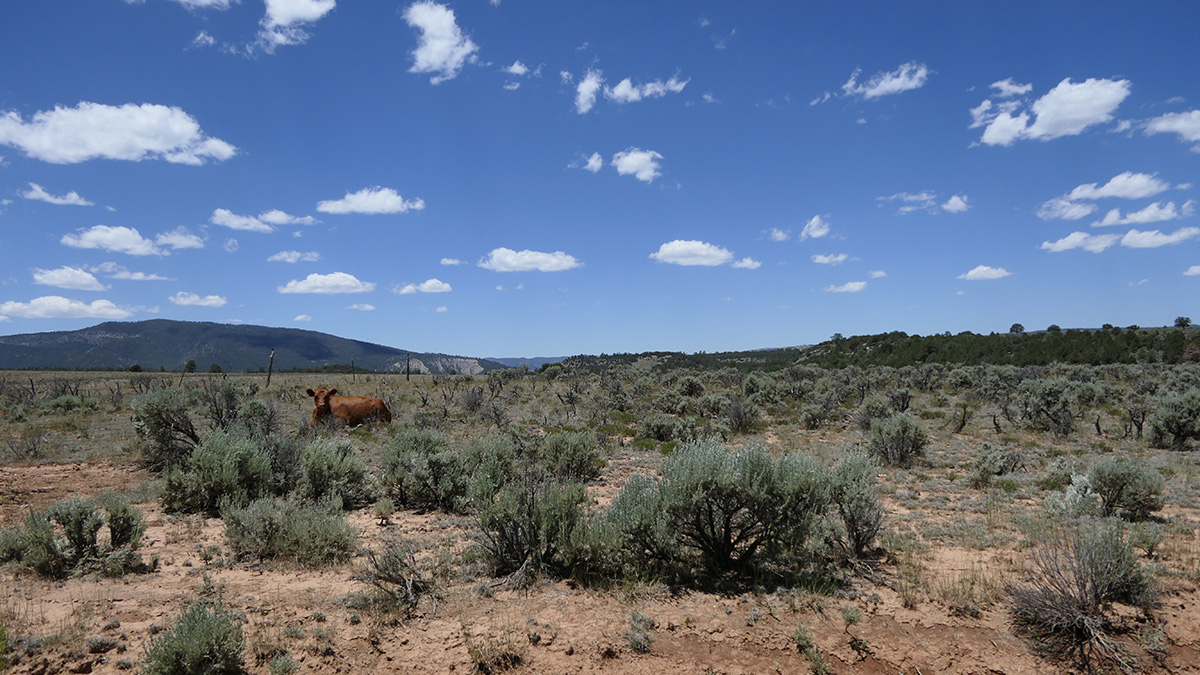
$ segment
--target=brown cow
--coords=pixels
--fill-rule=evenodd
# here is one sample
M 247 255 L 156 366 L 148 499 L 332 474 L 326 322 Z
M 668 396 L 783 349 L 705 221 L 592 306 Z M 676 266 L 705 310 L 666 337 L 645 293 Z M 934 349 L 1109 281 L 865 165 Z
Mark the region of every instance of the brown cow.
M 308 388 L 307 395 L 314 398 L 315 404 L 311 425 L 315 425 L 332 415 L 347 426 L 355 426 L 371 419 L 384 423 L 389 423 L 393 420 L 390 410 L 382 399 L 363 396 L 337 396 L 337 388 L 329 389 L 320 386 L 316 391 Z

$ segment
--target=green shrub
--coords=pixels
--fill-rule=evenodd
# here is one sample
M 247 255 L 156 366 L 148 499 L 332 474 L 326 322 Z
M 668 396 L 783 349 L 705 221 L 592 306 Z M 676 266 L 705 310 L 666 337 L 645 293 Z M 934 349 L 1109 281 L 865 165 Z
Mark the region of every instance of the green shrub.
M 868 449 L 874 454 L 878 455 L 887 465 L 910 469 L 916 457 L 920 456 L 931 439 L 921 424 L 907 414 L 896 414 L 884 419 L 875 419 L 871 423 L 868 439 Z
M 113 550 L 125 547 L 136 550 L 139 546 L 146 527 L 141 511 L 133 507 L 123 498 L 118 495 L 112 494 L 101 500 L 106 513 L 106 520 L 110 534 L 110 545 Z
M 861 559 L 881 531 L 883 520 L 883 510 L 875 483 L 879 467 L 872 457 L 860 452 L 851 452 L 842 457 L 833 469 L 831 477 L 831 498 L 836 507 L 845 533 L 843 548 L 852 557 Z
M 985 442 L 981 447 L 968 480 L 969 486 L 976 489 L 984 489 L 991 485 L 994 478 L 1013 472 L 1024 463 L 1024 456 L 1018 451 L 1006 451 L 992 446 Z
M 532 574 L 544 571 L 557 572 L 566 568 L 560 553 L 582 519 L 587 490 L 579 483 L 558 483 L 541 466 L 526 464 L 517 470 L 517 475 L 497 486 L 489 475 L 483 474 L 476 477 L 471 487 L 471 499 L 482 534 L 481 544 L 496 574 L 506 575 L 518 572 Z
M 192 403 L 192 396 L 182 389 L 173 387 L 153 391 L 134 397 L 131 402 L 133 413 L 132 417 L 135 431 L 142 444 L 142 453 L 146 462 L 152 469 L 159 470 L 167 469 L 184 463 L 195 447 L 200 444 L 200 438 L 196 431 L 188 411 Z
M 42 404 L 41 411 L 44 414 L 53 413 L 62 414 L 82 411 L 93 412 L 99 409 L 99 403 L 96 399 L 90 398 L 84 398 L 78 395 L 72 394 L 64 394 Z
M 721 409 L 721 419 L 727 426 L 729 430 L 735 433 L 746 433 L 758 426 L 761 421 L 761 412 L 756 404 L 731 394 L 727 399 Z
M 245 507 L 225 506 L 220 514 L 225 523 L 226 541 L 237 556 L 262 560 L 283 560 L 310 567 L 323 567 L 348 560 L 355 548 L 357 535 L 353 527 L 345 520 L 340 502 L 336 498 L 319 504 L 302 504 L 294 499 L 276 501 L 267 497 L 249 503 Z
M 78 573 L 99 572 L 107 576 L 119 576 L 132 572 L 142 572 L 150 570 L 136 553 L 144 527 L 141 513 L 116 495 L 104 500 L 104 514 L 93 502 L 76 498 L 55 503 L 45 512 L 29 509 L 24 527 L 16 526 L 0 532 L 0 562 L 13 562 L 44 577 L 59 579 Z M 108 541 L 101 541 L 97 535 L 106 523 L 109 531 Z
M 347 509 L 353 509 L 374 501 L 365 464 L 350 442 L 317 439 L 309 443 L 302 456 L 304 476 L 300 483 L 302 494 L 314 502 L 333 497 L 338 498 Z
M 680 432 L 680 421 L 672 415 L 663 413 L 653 413 L 642 418 L 637 424 L 637 436 L 661 442 L 675 440 Z
M 565 481 L 585 482 L 597 479 L 604 464 L 599 454 L 600 443 L 595 434 L 586 432 L 554 432 L 542 437 L 538 453 L 539 459 L 553 476 Z
M 1149 443 L 1154 448 L 1187 449 L 1189 440 L 1200 440 L 1200 388 L 1193 387 L 1185 393 L 1168 396 L 1161 400 L 1152 413 L 1149 422 Z
M 440 509 L 446 511 L 460 511 L 465 507 L 468 479 L 460 454 L 447 448 L 447 439 L 443 434 L 429 430 L 404 429 L 397 433 L 391 443 L 384 448 L 380 476 L 381 487 L 403 505 Z
M 406 617 L 416 610 L 422 598 L 435 596 L 438 590 L 432 578 L 420 571 L 415 556 L 410 548 L 393 543 L 388 543 L 380 554 L 372 549 L 366 550 L 367 564 L 366 569 L 355 579 L 369 584 L 386 604 L 384 609 L 400 611 Z
M 93 502 L 77 498 L 66 500 L 51 505 L 49 513 L 51 520 L 58 524 L 64 534 L 67 546 L 64 551 L 68 561 L 73 566 L 98 557 L 99 547 L 97 539 L 98 533 L 105 521 Z
M 890 416 L 895 412 L 888 398 L 877 394 L 866 397 L 855 412 L 853 419 L 854 425 L 861 430 L 869 430 L 872 422 L 877 419 L 884 419 Z
M 1052 654 L 1074 660 L 1086 671 L 1107 662 L 1128 665 L 1120 648 L 1110 640 L 1118 618 L 1110 607 L 1115 602 L 1149 611 L 1155 600 L 1155 586 L 1153 578 L 1139 563 L 1123 532 L 1120 521 L 1085 521 L 1064 536 L 1052 538 L 1031 551 L 1032 566 L 1028 583 L 1013 589 L 1013 621 Z
M 148 675 L 240 675 L 243 671 L 245 643 L 241 625 L 230 612 L 219 606 L 212 607 L 200 602 L 195 602 L 185 609 L 177 619 L 173 628 L 158 635 L 151 642 L 144 660 L 144 672 Z
M 1099 496 L 1103 516 L 1121 515 L 1130 520 L 1145 520 L 1152 513 L 1163 508 L 1161 494 L 1165 486 L 1164 478 L 1157 472 L 1126 458 L 1107 458 L 1098 462 L 1089 473 L 1089 483 L 1093 491 Z
M 196 448 L 183 466 L 173 468 L 167 473 L 162 498 L 165 510 L 188 513 L 204 513 L 211 516 L 217 515 L 223 504 L 241 506 L 253 500 L 270 494 L 273 483 L 272 459 L 257 440 L 236 432 L 219 430 L 213 432 Z

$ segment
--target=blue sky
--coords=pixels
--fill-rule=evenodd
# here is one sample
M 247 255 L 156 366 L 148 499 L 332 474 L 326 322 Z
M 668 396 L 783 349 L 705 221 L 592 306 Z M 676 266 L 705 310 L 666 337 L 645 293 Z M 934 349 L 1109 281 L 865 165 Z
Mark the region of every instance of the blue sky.
M 107 320 L 180 319 L 305 328 L 407 349 L 481 356 L 523 356 L 656 350 L 721 351 L 814 343 L 839 333 L 1005 331 L 1016 321 L 1029 328 L 1168 325 L 1180 314 L 1200 318 L 1200 76 L 1200 2 L 1053 2 L 607 2 L 244 0 L 18 0 L 6 4 L 0 38 L 0 334 L 72 330 Z

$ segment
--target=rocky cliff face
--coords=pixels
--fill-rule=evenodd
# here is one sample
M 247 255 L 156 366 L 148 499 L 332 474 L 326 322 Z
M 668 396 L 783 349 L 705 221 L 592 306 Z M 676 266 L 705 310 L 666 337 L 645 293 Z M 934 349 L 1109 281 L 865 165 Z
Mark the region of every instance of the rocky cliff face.
M 419 358 L 415 356 L 408 362 L 409 372 L 421 374 L 447 374 L 451 373 L 477 375 L 486 372 L 477 359 L 461 357 L 439 357 L 425 356 Z M 405 371 L 405 359 L 400 359 L 388 363 L 388 370 L 401 373 Z

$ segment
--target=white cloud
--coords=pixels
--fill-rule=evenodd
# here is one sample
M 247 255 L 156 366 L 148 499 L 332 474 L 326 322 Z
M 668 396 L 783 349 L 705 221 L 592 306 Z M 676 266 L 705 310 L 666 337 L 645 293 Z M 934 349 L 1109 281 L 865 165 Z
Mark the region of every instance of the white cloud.
M 437 313 L 446 313 L 449 309 L 445 306 L 440 306 L 435 309 L 436 314 Z
M 445 257 L 441 259 L 440 264 L 444 266 L 455 266 L 464 264 L 464 262 L 458 259 Z
M 868 272 L 869 278 L 875 279 L 879 278 L 883 278 L 887 276 L 886 272 L 882 270 L 873 270 Z
M 215 45 L 216 41 L 214 37 L 205 31 L 200 31 L 193 39 L 190 44 L 190 48 L 206 48 Z
M 529 72 L 529 68 L 518 60 L 517 60 L 510 66 L 502 69 L 502 72 L 516 76 L 524 76 Z
M 967 195 L 954 195 L 941 205 L 942 210 L 952 213 L 961 213 L 967 211 L 970 207 Z
M 261 29 L 258 35 L 259 45 L 270 54 L 279 46 L 303 44 L 310 38 L 309 33 L 301 27 L 306 24 L 315 23 L 336 7 L 336 0 L 265 0 L 266 14 L 260 22 Z
M 733 262 L 731 266 L 740 269 L 757 269 L 761 267 L 762 263 L 750 257 L 747 257 Z
M 419 30 L 420 34 L 417 47 L 411 53 L 415 62 L 408 72 L 415 73 L 432 73 L 431 84 L 436 84 L 455 78 L 466 63 L 474 61 L 478 46 L 463 34 L 456 22 L 454 11 L 443 5 L 428 0 L 411 4 L 404 12 L 404 18 L 409 26 Z
M 74 164 L 97 158 L 136 161 L 147 159 L 160 159 L 173 163 L 200 165 L 209 160 L 223 161 L 236 155 L 236 147 L 222 140 L 205 136 L 196 120 L 179 108 L 151 104 L 112 106 L 82 101 L 74 108 L 57 107 L 53 110 L 36 112 L 28 123 L 17 112 L 10 112 L 0 116 L 0 144 L 16 147 L 32 158 L 55 164 Z
M 502 247 L 493 250 L 478 262 L 479 267 L 498 272 L 540 271 L 544 272 L 563 271 L 577 268 L 582 264 L 576 258 L 561 251 L 550 253 L 528 250 L 516 251 Z
M 260 214 L 257 218 L 260 221 L 274 225 L 311 225 L 321 222 L 310 216 L 297 217 L 278 209 L 272 209 Z
M 238 240 L 234 238 L 230 238 L 225 241 L 222 247 L 226 253 L 233 253 L 240 249 L 240 245 Z
M 990 87 L 997 90 L 997 96 L 1006 97 L 1018 96 L 1027 94 L 1033 90 L 1033 84 L 1016 84 L 1011 77 L 1004 80 L 992 83 Z
M 993 267 L 980 265 L 967 272 L 958 276 L 959 279 L 970 280 L 993 280 L 1002 278 L 1012 275 L 1010 272 L 1001 267 Z
M 603 165 L 603 159 L 599 152 L 594 152 L 587 160 L 583 168 L 593 173 L 599 172 Z
M 204 240 L 198 236 L 190 233 L 185 227 L 181 226 L 173 231 L 157 235 L 155 239 L 155 244 L 159 246 L 165 246 L 174 250 L 185 249 L 200 249 L 204 248 Z
M 1131 84 L 1128 80 L 1090 79 L 1075 84 L 1068 78 L 1063 80 L 1053 89 L 1032 103 L 1029 113 L 1012 114 L 1021 108 L 1013 102 L 995 106 L 987 101 L 971 111 L 973 122 L 972 127 L 987 125 L 981 140 L 984 144 L 1009 146 L 1018 138 L 1048 140 L 1065 136 L 1078 135 L 1091 126 L 1111 121 L 1115 110 L 1130 93 Z
M 693 240 L 675 240 L 661 245 L 658 251 L 651 253 L 649 257 L 659 262 L 688 266 L 718 266 L 728 263 L 733 260 L 733 253 L 727 249 L 705 242 Z
M 60 241 L 65 246 L 82 249 L 96 249 L 131 255 L 165 255 L 164 251 L 152 241 L 141 236 L 138 230 L 121 226 L 113 227 L 98 225 L 91 228 L 79 230 L 77 234 L 68 234 L 63 236 Z
M 69 205 L 88 206 L 93 205 L 93 202 L 86 200 L 74 191 L 62 196 L 53 195 L 44 190 L 40 185 L 30 182 L 30 189 L 20 194 L 25 199 L 41 201 L 56 205 Z
M 404 295 L 404 294 L 427 293 L 441 293 L 453 291 L 451 285 L 435 278 L 431 278 L 419 284 L 408 284 L 402 287 L 398 286 L 392 288 L 394 293 Z
M 376 307 L 370 304 L 366 303 L 358 303 L 347 306 L 347 309 L 362 311 L 372 311 L 376 309 Z
M 679 80 L 677 75 L 666 81 L 656 80 L 640 85 L 634 85 L 629 77 L 624 79 L 614 87 L 604 87 L 604 97 L 621 104 L 640 101 L 644 98 L 655 98 L 662 97 L 669 93 L 681 93 L 690 80 Z
M 1156 248 L 1169 245 L 1174 245 L 1190 240 L 1200 238 L 1200 228 L 1191 227 L 1182 229 L 1170 234 L 1164 234 L 1157 230 L 1143 231 L 1132 229 L 1121 238 L 1121 245 L 1130 248 Z
M 317 210 L 324 213 L 337 214 L 385 214 L 404 213 L 410 210 L 421 210 L 425 208 L 423 200 L 419 198 L 412 200 L 405 200 L 394 190 L 390 188 L 382 188 L 377 186 L 372 188 L 365 188 L 355 193 L 347 193 L 345 197 L 339 200 L 325 200 L 318 203 Z
M 822 238 L 828 235 L 830 231 L 830 225 L 822 216 L 818 215 L 811 218 L 805 225 L 800 235 L 800 240 L 806 240 L 810 238 Z
M 1105 198 L 1115 198 L 1138 199 L 1153 196 L 1167 190 L 1171 187 L 1169 183 L 1157 178 L 1155 174 L 1136 173 L 1127 171 L 1111 178 L 1105 185 L 1098 187 L 1097 183 L 1082 184 L 1073 189 L 1064 198 L 1068 200 L 1097 200 Z
M 1067 220 L 1079 220 L 1096 211 L 1096 205 L 1089 203 L 1076 203 L 1063 198 L 1054 198 L 1044 203 L 1037 212 L 1037 216 L 1044 220 L 1056 219 Z
M 825 291 L 835 293 L 855 293 L 864 290 L 867 286 L 867 281 L 856 281 L 854 282 L 848 282 L 840 286 L 832 285 L 824 288 Z
M 134 272 L 124 267 L 112 262 L 106 262 L 91 268 L 92 272 L 104 274 L 113 279 L 139 281 L 164 281 L 171 279 L 155 274 L 148 274 L 141 272 Z
M 818 264 L 837 265 L 843 263 L 848 259 L 848 255 L 843 253 L 844 254 L 813 255 L 811 258 L 813 262 Z
M 787 241 L 790 237 L 790 230 L 780 230 L 782 229 L 771 227 L 766 232 L 768 239 L 775 242 L 782 242 Z
M 312 321 L 312 317 L 308 315 L 304 314 L 300 314 L 295 317 L 292 321 L 299 322 L 308 322 Z
M 598 92 L 601 90 L 604 80 L 601 70 L 589 69 L 577 86 L 575 102 L 576 110 L 578 114 L 586 114 L 594 107 Z
M 1200 265 L 1195 265 L 1188 268 L 1183 274 L 1186 276 L 1200 276 Z
M 1174 202 L 1155 202 L 1138 211 L 1130 212 L 1122 217 L 1120 210 L 1115 208 L 1108 211 L 1103 219 L 1092 223 L 1092 227 L 1133 224 L 1144 224 L 1174 220 L 1194 215 L 1194 201 L 1190 200 L 1183 204 L 1182 208 L 1177 208 Z
M 33 270 L 34 283 L 72 290 L 99 291 L 106 290 L 110 287 L 104 285 L 91 273 L 83 269 L 65 266 L 54 270 L 38 269 Z
M 320 260 L 320 253 L 315 251 L 309 252 L 303 252 L 292 250 L 278 252 L 268 257 L 267 260 L 273 262 L 284 262 L 288 263 L 309 262 L 316 262 Z
M 96 300 L 88 304 L 59 296 L 43 296 L 26 303 L 11 301 L 0 304 L 0 315 L 37 319 L 48 318 L 84 318 L 125 319 L 134 313 L 130 310 L 121 308 L 108 300 Z
M 333 294 L 370 292 L 376 287 L 375 283 L 360 281 L 352 275 L 340 272 L 335 272 L 327 275 L 317 274 L 310 274 L 303 280 L 291 280 L 285 285 L 276 288 L 280 293 L 289 294 Z
M 1041 244 L 1040 248 L 1052 252 L 1059 252 L 1078 248 L 1095 253 L 1099 253 L 1114 245 L 1120 240 L 1121 236 L 1115 234 L 1095 235 L 1076 231 L 1057 241 L 1053 242 L 1046 241 Z
M 201 9 L 211 9 L 223 11 L 240 1 L 238 0 L 174 0 L 174 1 L 190 10 Z
M 221 307 L 227 304 L 227 299 L 217 295 L 200 296 L 194 293 L 181 291 L 169 297 L 171 303 L 183 306 Z
M 614 155 L 611 163 L 620 175 L 634 175 L 638 180 L 649 183 L 661 175 L 659 160 L 663 159 L 662 155 L 657 152 L 631 147 Z
M 937 203 L 936 205 L 937 194 L 931 191 L 923 191 L 918 193 L 901 192 L 885 197 L 876 197 L 877 201 L 899 201 L 903 204 L 898 209 L 898 213 L 905 214 L 921 210 L 936 212 Z
M 1145 133 L 1149 134 L 1168 133 L 1173 133 L 1178 135 L 1181 141 L 1200 144 L 1200 110 L 1192 110 L 1187 112 L 1177 113 L 1169 113 L 1149 120 L 1145 126 Z M 1192 147 L 1193 151 L 1200 152 L 1200 145 Z
M 223 226 L 234 230 L 267 233 L 274 232 L 274 227 L 255 217 L 235 214 L 226 209 L 219 208 L 214 210 L 210 218 L 212 224 Z
M 875 73 L 866 84 L 857 83 L 857 78 L 861 73 L 861 69 L 856 69 L 842 88 L 844 95 L 859 95 L 868 100 L 888 95 L 900 93 L 922 87 L 927 81 L 930 71 L 926 65 L 912 62 L 900 65 L 895 71 Z

